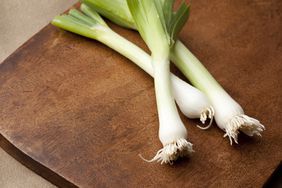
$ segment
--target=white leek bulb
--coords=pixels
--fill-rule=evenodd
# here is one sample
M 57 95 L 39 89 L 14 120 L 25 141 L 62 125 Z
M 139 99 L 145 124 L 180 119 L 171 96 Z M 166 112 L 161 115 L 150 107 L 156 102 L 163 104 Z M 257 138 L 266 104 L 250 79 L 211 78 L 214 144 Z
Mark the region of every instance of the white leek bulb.
M 171 77 L 173 85 L 172 85 L 174 97 L 178 105 L 180 110 L 185 116 L 190 118 L 192 119 L 196 118 L 200 118 L 200 120 L 204 125 L 208 117 L 210 120 L 209 125 L 205 127 L 202 127 L 198 125 L 198 127 L 202 129 L 206 129 L 210 127 L 211 126 L 214 115 L 214 110 L 205 94 L 196 88 L 188 84 L 174 75 L 171 76 Z
M 265 129 L 264 127 L 259 121 L 244 114 L 244 112 L 241 106 L 225 92 L 221 92 L 220 94 L 214 94 L 211 96 L 214 108 L 216 113 L 215 114 L 215 120 L 219 128 L 220 128 L 226 132 L 224 136 L 225 138 L 227 135 L 230 141 L 230 145 L 231 144 L 233 139 L 235 143 L 238 143 L 238 137 L 239 131 L 241 131 L 247 135 L 250 136 L 255 136 L 253 135 L 261 136 L 261 132 Z
M 155 69 L 155 87 L 159 121 L 159 138 L 163 146 L 163 148 L 158 151 L 154 158 L 147 162 L 153 162 L 168 163 L 172 164 L 178 157 L 187 156 L 193 151 L 191 143 L 187 141 L 187 131 L 183 123 L 178 114 L 172 95 L 170 80 L 170 74 L 168 70 L 170 64 L 162 61 L 158 61 L 158 68 Z M 168 84 L 159 84 L 164 82 Z
M 215 120 L 219 128 L 225 131 L 224 137 L 228 137 L 231 145 L 233 140 L 238 144 L 238 135 L 240 131 L 244 133 L 249 136 L 255 136 L 253 135 L 261 136 L 261 133 L 265 128 L 259 121 L 244 114 L 242 107 L 233 99 L 227 93 L 212 76 L 194 55 L 179 41 L 177 41 L 174 48 L 171 58 L 176 65 L 191 82 L 198 88 L 205 93 L 211 102 L 215 112 Z

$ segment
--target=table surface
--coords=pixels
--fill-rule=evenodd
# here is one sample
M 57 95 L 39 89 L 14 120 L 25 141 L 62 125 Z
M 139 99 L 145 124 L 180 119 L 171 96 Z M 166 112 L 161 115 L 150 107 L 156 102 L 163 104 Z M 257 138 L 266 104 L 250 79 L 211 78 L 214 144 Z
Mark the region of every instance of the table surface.
M 244 108 L 247 114 L 258 118 L 267 127 L 262 138 L 250 138 L 240 133 L 238 145 L 230 146 L 228 140 L 222 137 L 224 133 L 215 126 L 204 132 L 195 126 L 199 121 L 182 118 L 189 132 L 189 137 L 196 151 L 190 158 L 180 160 L 172 166 L 146 163 L 138 157 L 140 153 L 147 157 L 154 155 L 161 145 L 158 139 L 158 124 L 152 79 L 129 61 L 112 50 L 95 41 L 81 37 L 48 25 L 3 62 L 0 68 L 0 118 L 1 146 L 31 168 L 55 184 L 63 186 L 100 187 L 116 187 L 149 186 L 164 185 L 168 186 L 201 187 L 209 185 L 211 187 L 261 187 L 282 159 L 281 115 L 282 111 L 281 86 L 282 55 L 281 16 L 282 4 L 280 0 L 266 1 L 211 1 L 200 0 L 193 2 L 190 20 L 181 34 L 181 39 L 204 64 L 222 85 Z M 136 32 L 123 29 L 111 24 L 112 28 L 145 49 L 144 44 Z

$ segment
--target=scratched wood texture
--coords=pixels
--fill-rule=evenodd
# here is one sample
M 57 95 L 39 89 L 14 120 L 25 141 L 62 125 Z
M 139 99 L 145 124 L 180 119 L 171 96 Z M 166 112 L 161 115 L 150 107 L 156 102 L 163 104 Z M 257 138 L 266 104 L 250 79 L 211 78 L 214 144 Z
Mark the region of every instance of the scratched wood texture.
M 242 1 L 198 0 L 193 2 L 191 16 L 181 35 L 181 39 L 197 56 L 224 87 L 244 108 L 246 113 L 259 119 L 267 127 L 262 138 L 248 138 L 240 133 L 238 145 L 230 146 L 222 131 L 215 126 L 205 132 L 195 127 L 199 121 L 182 118 L 189 132 L 189 139 L 194 145 L 195 153 L 188 159 L 179 160 L 174 166 L 146 163 L 137 156 L 141 153 L 147 158 L 152 157 L 161 146 L 158 137 L 158 124 L 152 79 L 129 61 L 112 50 L 98 42 L 81 37 L 48 25 L 4 61 L 0 68 L 0 120 L 1 146 L 21 162 L 50 181 L 62 187 L 189 187 L 261 187 L 282 159 L 282 115 L 282 83 L 282 24 L 281 20 L 282 4 L 280 0 L 270 0 Z M 112 24 L 112 28 L 145 49 L 144 44 L 136 32 L 123 29 Z

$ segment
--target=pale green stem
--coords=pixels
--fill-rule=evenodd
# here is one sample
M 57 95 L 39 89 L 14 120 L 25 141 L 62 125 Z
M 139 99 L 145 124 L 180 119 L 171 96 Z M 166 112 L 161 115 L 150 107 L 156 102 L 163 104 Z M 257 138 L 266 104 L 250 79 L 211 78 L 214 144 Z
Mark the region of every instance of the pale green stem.
M 99 36 L 97 39 L 98 40 L 104 44 L 118 52 L 129 59 L 136 64 L 146 72 L 153 77 L 154 76 L 154 72 L 153 68 L 151 64 L 151 58 L 147 53 L 140 49 L 140 48 L 124 38 L 110 29 L 109 28 L 105 28 L 106 30 L 105 34 Z
M 215 93 L 220 92 L 218 91 L 225 93 L 223 94 L 227 94 L 223 88 L 220 85 L 208 71 L 200 61 L 185 47 L 183 43 L 178 40 L 175 44 L 174 49 L 173 47 L 172 52 L 170 58 L 173 62 L 181 71 L 191 82 L 196 87 L 204 92 L 211 98 L 214 94 Z

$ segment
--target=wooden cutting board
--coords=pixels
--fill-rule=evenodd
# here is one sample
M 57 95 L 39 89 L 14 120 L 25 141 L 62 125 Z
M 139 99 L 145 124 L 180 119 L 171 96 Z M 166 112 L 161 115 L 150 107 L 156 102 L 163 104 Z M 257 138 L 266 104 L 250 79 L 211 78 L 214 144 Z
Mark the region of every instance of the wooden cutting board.
M 194 145 L 195 153 L 188 159 L 179 160 L 172 166 L 144 162 L 138 157 L 139 153 L 148 158 L 152 157 L 161 146 L 158 137 L 158 120 L 152 79 L 132 63 L 112 50 L 98 42 L 84 38 L 48 25 L 4 61 L 0 68 L 0 131 L 1 135 L 0 143 L 3 148 L 21 162 L 50 181 L 62 187 L 189 187 L 261 187 L 282 159 L 282 137 L 281 133 L 282 111 L 281 85 L 282 75 L 282 23 L 281 19 L 282 5 L 280 0 L 233 1 L 207 0 L 193 1 L 191 18 L 181 34 L 181 39 L 204 64 L 222 85 L 244 108 L 246 113 L 259 119 L 266 127 L 262 138 L 249 138 L 240 133 L 238 145 L 230 146 L 228 140 L 222 137 L 224 133 L 215 125 L 207 131 L 199 130 L 196 126 L 200 121 L 182 118 L 189 132 L 189 139 Z M 144 44 L 136 32 L 123 29 L 112 24 L 112 28 L 145 49 Z

